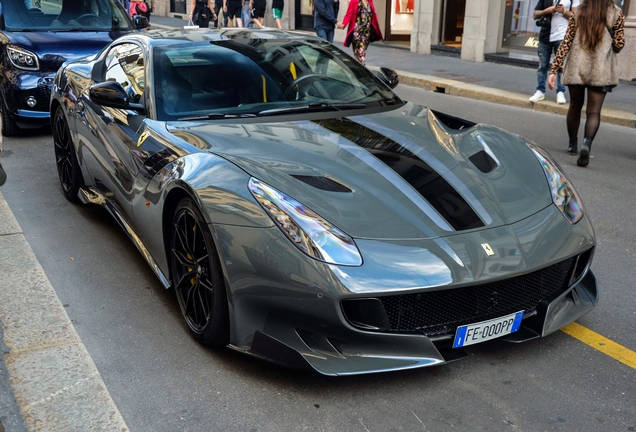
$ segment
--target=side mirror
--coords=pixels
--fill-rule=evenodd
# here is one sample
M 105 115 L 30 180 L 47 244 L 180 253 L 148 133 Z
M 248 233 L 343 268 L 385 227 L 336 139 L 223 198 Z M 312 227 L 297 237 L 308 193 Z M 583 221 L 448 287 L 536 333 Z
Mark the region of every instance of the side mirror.
M 144 16 L 140 15 L 135 15 L 131 18 L 133 23 L 137 29 L 143 29 L 148 27 L 149 23 L 148 19 Z
M 130 97 L 126 91 L 120 83 L 115 81 L 107 81 L 105 82 L 95 84 L 89 88 L 89 96 L 92 101 L 103 106 L 122 109 L 130 109 L 140 111 L 145 111 L 145 107 L 142 104 L 130 102 Z
M 376 71 L 376 76 L 388 86 L 392 89 L 396 87 L 399 83 L 399 77 L 397 73 L 392 69 L 384 67 L 381 67 L 380 70 Z

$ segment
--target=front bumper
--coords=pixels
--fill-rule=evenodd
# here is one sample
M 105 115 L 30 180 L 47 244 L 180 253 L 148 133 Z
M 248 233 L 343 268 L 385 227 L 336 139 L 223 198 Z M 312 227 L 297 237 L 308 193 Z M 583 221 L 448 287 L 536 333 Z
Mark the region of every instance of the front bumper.
M 452 335 L 433 339 L 420 334 L 377 333 L 361 331 L 345 326 L 326 325 L 303 316 L 281 310 L 271 310 L 262 330 L 256 332 L 249 348 L 230 345 L 231 348 L 253 356 L 292 368 L 318 372 L 325 375 L 349 375 L 409 369 L 443 364 L 467 357 L 466 352 L 460 348 L 452 348 Z M 508 342 L 519 343 L 545 336 L 574 321 L 594 308 L 598 300 L 597 284 L 593 273 L 589 270 L 579 282 L 538 305 L 535 312 L 524 318 L 520 330 L 499 339 Z
M 50 124 L 50 114 L 49 110 L 51 90 L 55 77 L 55 73 L 32 72 L 22 71 L 18 73 L 13 70 L 13 76 L 9 77 L 5 76 L 3 81 L 4 107 L 9 115 L 16 123 L 21 128 L 25 129 L 42 127 Z M 32 99 L 35 103 L 32 107 L 26 102 Z
M 463 322 L 452 321 L 444 331 L 429 334 L 417 324 L 414 328 L 372 328 L 377 323 L 387 322 L 383 319 L 353 320 L 342 302 L 393 297 L 417 297 L 420 293 L 425 303 L 428 294 L 454 294 L 461 290 L 491 286 L 499 292 L 500 282 L 521 279 L 521 291 L 534 284 L 526 279 L 536 273 L 542 277 L 545 268 L 562 268 L 560 281 L 537 297 L 534 304 L 516 310 L 517 304 L 510 305 L 511 311 L 496 309 L 492 311 L 497 317 L 521 310 L 527 311 L 520 330 L 501 339 L 513 342 L 521 342 L 549 334 L 577 319 L 595 306 L 598 300 L 596 279 L 589 269 L 595 244 L 593 230 L 586 218 L 571 226 L 553 205 L 532 217 L 511 226 L 430 240 L 392 241 L 356 240 L 365 262 L 361 267 L 330 266 L 308 258 L 291 245 L 278 229 L 213 226 L 229 287 L 231 323 L 231 348 L 256 357 L 287 366 L 314 371 L 327 375 L 347 375 L 407 369 L 442 364 L 465 357 L 464 349 L 452 349 L 452 340 L 457 326 L 482 321 L 465 315 Z M 480 245 L 487 241 L 496 253 L 486 258 Z M 503 299 L 496 293 L 484 295 L 494 306 Z M 408 305 L 405 310 L 413 317 L 421 313 Z

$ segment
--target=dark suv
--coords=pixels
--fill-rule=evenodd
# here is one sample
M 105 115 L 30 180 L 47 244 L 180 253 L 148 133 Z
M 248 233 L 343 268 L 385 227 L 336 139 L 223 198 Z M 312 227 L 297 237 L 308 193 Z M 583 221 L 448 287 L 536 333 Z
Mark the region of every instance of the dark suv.
M 137 16 L 131 20 L 118 0 L 0 0 L 0 105 L 3 136 L 18 135 L 23 128 L 36 128 L 49 124 L 49 103 L 51 87 L 57 70 L 66 61 L 94 54 L 123 34 L 147 27 L 149 23 L 145 17 Z

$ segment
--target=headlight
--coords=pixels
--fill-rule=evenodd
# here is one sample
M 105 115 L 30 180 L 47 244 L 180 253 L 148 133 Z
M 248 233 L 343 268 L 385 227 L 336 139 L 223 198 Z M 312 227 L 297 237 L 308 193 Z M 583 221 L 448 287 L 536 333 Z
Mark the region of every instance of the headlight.
M 8 56 L 12 64 L 17 68 L 25 70 L 39 70 L 39 64 L 37 55 L 27 50 L 14 46 L 7 46 L 7 52 Z
M 568 220 L 573 224 L 577 223 L 584 215 L 582 202 L 573 186 L 567 179 L 557 163 L 550 157 L 546 151 L 537 146 L 528 143 L 528 145 L 540 162 L 548 181 L 554 203 Z
M 250 191 L 276 224 L 299 249 L 311 257 L 327 263 L 340 265 L 357 266 L 362 265 L 362 258 L 352 238 L 298 201 L 254 178 L 251 178 L 248 185 Z

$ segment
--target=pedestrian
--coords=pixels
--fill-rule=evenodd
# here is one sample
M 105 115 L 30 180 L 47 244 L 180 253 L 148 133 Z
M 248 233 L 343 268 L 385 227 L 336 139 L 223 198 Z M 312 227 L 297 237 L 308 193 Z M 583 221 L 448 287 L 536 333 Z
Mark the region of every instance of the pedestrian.
M 243 6 L 243 0 L 224 0 L 224 5 L 223 9 L 224 13 L 228 15 L 228 21 L 229 27 L 234 27 L 236 22 L 236 27 L 243 27 L 241 18 L 241 14 Z
M 220 13 L 223 12 L 223 5 L 223 0 L 215 0 L 214 6 L 213 25 L 214 27 L 218 28 L 219 26 L 219 20 L 218 18 Z M 228 25 L 228 18 L 227 13 L 224 12 L 223 15 L 223 27 L 227 27 Z
M 148 21 L 150 21 L 150 17 L 153 12 L 154 12 L 153 5 L 153 0 L 145 0 L 148 6 L 148 11 L 147 15 Z
M 586 118 L 583 143 L 577 162 L 578 166 L 588 166 L 592 142 L 600 125 L 600 115 L 605 96 L 620 82 L 617 75 L 616 54 L 625 46 L 624 23 L 624 16 L 620 8 L 614 4 L 613 0 L 584 0 L 570 20 L 565 38 L 555 57 L 548 81 L 548 86 L 553 89 L 557 72 L 563 72 L 563 83 L 569 87 L 571 100 L 566 119 L 569 142 L 568 153 L 577 155 L 578 133 L 585 96 L 587 90 Z M 567 64 L 563 66 L 567 56 Z
M 211 2 L 213 0 L 193 0 L 191 9 L 190 20 L 201 28 L 209 28 L 209 22 L 215 19 L 214 7 Z
M 266 11 L 266 0 L 250 0 L 250 7 L 252 22 L 257 28 L 264 28 L 264 19 Z
M 317 36 L 328 41 L 328 42 L 333 43 L 334 37 L 335 27 L 337 23 L 337 18 L 340 4 L 338 0 L 315 0 L 313 4 L 314 26 Z
M 370 42 L 378 41 L 383 39 L 374 6 L 373 0 L 350 0 L 347 11 L 342 23 L 337 26 L 340 29 L 347 27 L 347 32 L 344 43 L 345 48 L 352 45 L 354 55 L 357 60 L 364 65 L 366 62 L 366 51 Z
M 241 14 L 242 22 L 245 28 L 250 27 L 250 26 L 252 22 L 250 10 L 251 10 L 250 6 L 251 2 L 248 0 L 244 0 L 241 12 Z
M 573 9 L 579 6 L 581 0 L 538 0 L 537 4 L 533 13 L 533 17 L 541 28 L 539 35 L 538 55 L 539 59 L 539 67 L 537 71 L 537 86 L 535 94 L 528 99 L 534 103 L 545 99 L 546 81 L 551 55 L 556 53 L 565 35 L 568 25 L 568 19 L 574 14 Z M 564 105 L 567 101 L 565 95 L 565 87 L 561 84 L 560 73 L 557 78 L 557 85 L 556 102 Z
M 136 15 L 140 15 L 146 17 L 149 21 L 150 15 L 150 10 L 149 5 L 146 1 L 142 0 L 130 0 L 129 7 L 129 14 L 131 18 Z
M 272 9 L 273 15 L 275 22 L 276 28 L 281 29 L 282 29 L 281 18 L 282 20 L 282 15 L 284 7 L 284 0 L 273 0 L 272 3 Z

